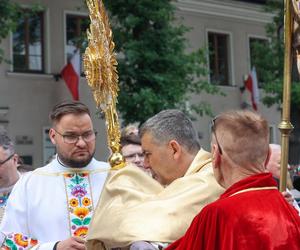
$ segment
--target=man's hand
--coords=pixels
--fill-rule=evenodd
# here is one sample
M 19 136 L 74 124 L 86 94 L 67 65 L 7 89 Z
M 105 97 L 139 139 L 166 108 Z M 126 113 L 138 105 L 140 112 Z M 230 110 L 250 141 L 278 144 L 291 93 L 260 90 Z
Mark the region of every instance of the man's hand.
M 87 249 L 84 243 L 86 241 L 79 237 L 71 237 L 67 239 L 59 242 L 57 245 L 56 249 L 59 250 L 85 250 Z
M 289 193 L 285 191 L 283 191 L 282 194 L 286 201 L 291 205 L 293 205 L 294 200 L 293 196 Z

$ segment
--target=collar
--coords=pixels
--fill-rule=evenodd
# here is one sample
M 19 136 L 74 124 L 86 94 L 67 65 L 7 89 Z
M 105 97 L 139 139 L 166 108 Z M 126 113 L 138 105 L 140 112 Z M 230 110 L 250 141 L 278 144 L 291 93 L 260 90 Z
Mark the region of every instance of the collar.
M 230 196 L 236 193 L 240 193 L 240 191 L 245 190 L 257 189 L 260 190 L 261 188 L 266 189 L 277 189 L 277 185 L 272 176 L 272 174 L 268 173 L 259 173 L 261 174 L 256 174 L 243 179 L 235 183 L 230 187 L 222 194 L 220 198 L 225 198 Z
M 93 166 L 95 165 L 94 163 L 95 159 L 93 157 L 91 160 L 88 164 L 80 168 L 73 168 L 69 167 L 62 162 L 60 158 L 59 158 L 57 154 L 56 157 L 55 162 L 57 163 L 56 165 L 58 166 L 59 170 L 65 171 L 68 172 L 79 172 L 87 170 L 92 170 Z

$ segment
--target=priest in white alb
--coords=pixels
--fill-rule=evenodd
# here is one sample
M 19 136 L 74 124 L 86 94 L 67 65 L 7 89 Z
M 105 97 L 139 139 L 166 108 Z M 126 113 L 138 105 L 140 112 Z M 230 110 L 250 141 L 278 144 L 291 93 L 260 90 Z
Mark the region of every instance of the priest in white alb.
M 43 250 L 86 249 L 84 244 L 91 220 L 107 175 L 108 167 L 107 163 L 97 161 L 93 156 L 95 152 L 95 133 L 88 108 L 80 102 L 67 102 L 58 103 L 49 115 L 53 125 L 49 132 L 52 143 L 56 146 L 57 156 L 52 162 L 45 166 L 23 176 L 15 186 L 8 201 L 5 214 L 0 228 L 3 238 L 3 246 L 13 249 L 37 248 Z

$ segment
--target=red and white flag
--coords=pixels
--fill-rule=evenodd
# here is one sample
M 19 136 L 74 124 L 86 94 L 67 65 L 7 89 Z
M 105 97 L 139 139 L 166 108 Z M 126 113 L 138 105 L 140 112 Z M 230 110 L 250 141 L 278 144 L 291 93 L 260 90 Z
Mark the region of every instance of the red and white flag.
M 61 76 L 64 80 L 72 95 L 74 100 L 79 100 L 79 89 L 80 69 L 80 56 L 79 49 L 77 49 L 71 59 L 67 64 L 62 70 L 61 72 Z
M 259 94 L 258 83 L 256 71 L 255 67 L 253 67 L 248 77 L 245 81 L 245 88 L 250 92 L 251 96 L 251 100 L 253 109 L 257 111 L 257 107 L 259 102 Z

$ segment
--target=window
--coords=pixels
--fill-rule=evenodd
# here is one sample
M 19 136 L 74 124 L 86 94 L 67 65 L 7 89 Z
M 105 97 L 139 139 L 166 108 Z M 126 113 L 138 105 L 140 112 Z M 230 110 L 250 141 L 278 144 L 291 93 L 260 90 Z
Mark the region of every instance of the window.
M 210 79 L 211 83 L 221 85 L 229 85 L 229 35 L 225 34 L 222 34 L 210 32 L 208 34 L 209 56 Z
M 74 15 L 68 14 L 66 17 L 66 46 L 67 60 L 71 60 L 70 59 L 74 54 L 77 49 L 80 49 L 81 52 L 85 52 L 84 51 L 87 46 L 87 42 L 86 31 L 88 29 L 90 21 L 88 17 L 89 16 L 84 16 Z M 83 72 L 82 59 L 82 54 L 80 55 L 81 59 L 80 61 L 81 63 L 80 67 L 81 72 Z
M 263 53 L 264 49 L 268 42 L 268 40 L 263 38 L 258 38 L 250 37 L 249 40 L 250 59 L 250 65 L 251 69 L 255 66 L 257 66 L 257 60 L 261 59 L 260 58 L 261 53 Z M 260 67 L 256 67 L 257 77 L 258 81 L 258 85 L 260 88 L 263 82 L 263 75 L 262 70 Z
M 16 30 L 13 34 L 13 70 L 16 72 L 21 72 L 44 73 L 44 64 L 43 41 L 43 13 L 41 12 L 35 13 L 33 14 L 28 11 L 24 10 L 24 14 L 19 20 L 17 25 Z

